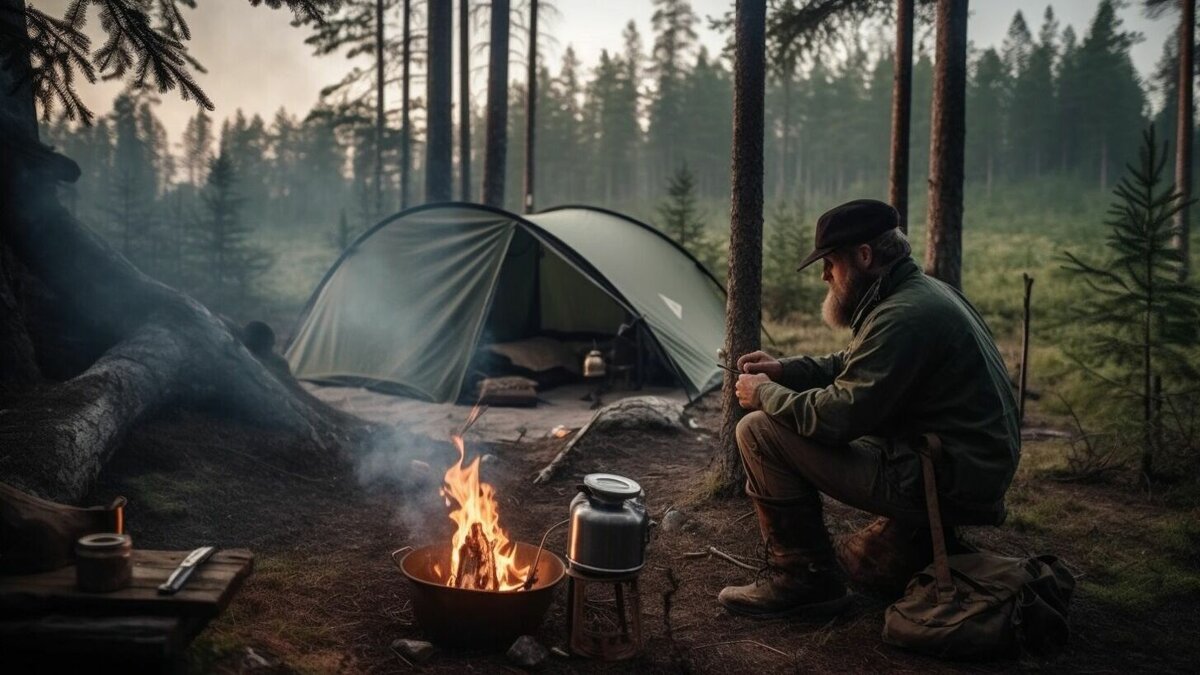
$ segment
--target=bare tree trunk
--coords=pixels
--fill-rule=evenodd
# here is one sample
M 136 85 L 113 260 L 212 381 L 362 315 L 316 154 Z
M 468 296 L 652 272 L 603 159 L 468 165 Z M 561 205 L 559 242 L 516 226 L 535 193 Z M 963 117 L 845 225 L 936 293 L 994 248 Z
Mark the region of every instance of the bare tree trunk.
M 491 0 L 490 51 L 488 70 L 488 89 L 485 149 L 485 162 L 483 182 L 483 203 L 499 208 L 504 205 L 507 144 L 508 106 L 508 59 L 510 24 L 510 9 L 509 0 Z
M 1107 139 L 1102 140 L 1099 171 L 1100 189 L 1103 191 L 1107 190 L 1108 166 L 1108 143 Z
M 374 147 L 374 213 L 372 219 L 376 219 L 383 214 L 383 151 L 385 124 L 384 72 L 385 68 L 384 55 L 384 0 L 376 0 L 375 5 L 376 111 Z
M 889 200 L 899 213 L 901 230 L 908 233 L 908 186 L 909 182 L 912 73 L 913 0 L 896 0 L 896 36 L 891 126 L 891 149 L 889 165 Z
M 471 194 L 471 129 L 469 52 L 470 46 L 470 25 L 469 21 L 470 9 L 470 0 L 460 0 L 459 52 L 460 70 L 459 110 L 460 142 L 460 194 L 463 201 L 472 201 Z
M 427 85 L 426 108 L 427 117 L 426 134 L 426 202 L 450 201 L 452 197 L 452 37 L 453 33 L 452 6 L 450 0 L 441 0 L 428 3 L 427 14 Z
M 530 0 L 530 20 L 528 44 L 528 59 L 527 82 L 525 150 L 523 199 L 523 213 L 534 213 L 534 203 L 535 152 L 536 116 L 538 32 L 538 0 Z
M 400 205 L 401 211 L 409 207 L 411 170 L 412 165 L 411 148 L 410 98 L 411 94 L 410 84 L 411 66 L 411 0 L 404 0 L 403 13 L 402 78 L 402 120 L 400 194 Z
M 1180 0 L 1179 51 L 1179 65 L 1175 181 L 1182 205 L 1175 217 L 1177 232 L 1174 242 L 1182 255 L 1183 263 L 1180 271 L 1181 279 L 1186 280 L 1190 272 L 1190 200 L 1192 184 L 1193 97 L 1195 24 L 1195 0 Z
M 760 348 L 762 269 L 765 60 L 765 28 L 766 0 L 739 0 L 736 6 L 734 46 L 734 102 L 733 121 L 731 219 L 725 352 L 731 360 Z M 736 426 L 744 413 L 735 396 L 735 377 L 726 372 L 723 386 L 721 444 L 716 461 L 714 486 L 717 494 L 730 495 L 740 493 L 745 475 L 735 437 Z
M 965 117 L 965 106 L 968 0 L 938 0 L 936 11 L 936 30 L 937 34 L 932 112 L 927 237 L 924 271 L 956 288 L 961 288 Z

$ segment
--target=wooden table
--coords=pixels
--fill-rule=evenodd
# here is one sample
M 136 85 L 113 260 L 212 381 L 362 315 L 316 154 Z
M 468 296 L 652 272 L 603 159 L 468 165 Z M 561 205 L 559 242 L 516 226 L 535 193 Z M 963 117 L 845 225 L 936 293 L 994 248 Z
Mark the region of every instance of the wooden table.
M 0 652 L 20 663 L 41 669 L 51 665 L 72 665 L 94 669 L 97 663 L 103 663 L 101 670 L 132 666 L 168 670 L 190 642 L 208 622 L 223 611 L 253 568 L 253 555 L 246 549 L 219 550 L 192 575 L 184 589 L 173 595 L 158 595 L 157 588 L 190 552 L 184 551 L 133 550 L 133 577 L 130 587 L 109 593 L 87 593 L 76 590 L 74 566 L 40 574 L 0 577 Z

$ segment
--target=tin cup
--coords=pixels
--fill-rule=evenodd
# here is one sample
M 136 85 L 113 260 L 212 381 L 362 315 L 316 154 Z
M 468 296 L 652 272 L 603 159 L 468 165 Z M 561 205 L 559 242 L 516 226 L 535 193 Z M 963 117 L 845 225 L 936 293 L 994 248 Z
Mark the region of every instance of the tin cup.
M 131 539 L 128 535 L 115 533 L 98 533 L 81 537 L 76 543 L 76 571 L 77 585 L 80 590 L 86 592 L 104 593 L 119 590 L 129 586 L 132 578 Z

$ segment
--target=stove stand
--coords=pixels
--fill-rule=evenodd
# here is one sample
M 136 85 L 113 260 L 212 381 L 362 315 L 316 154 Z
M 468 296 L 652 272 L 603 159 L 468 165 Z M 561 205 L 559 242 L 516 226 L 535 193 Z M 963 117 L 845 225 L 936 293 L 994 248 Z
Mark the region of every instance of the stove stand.
M 572 653 L 584 657 L 605 660 L 621 660 L 635 657 L 642 649 L 640 594 L 638 590 L 638 573 L 604 576 L 568 567 L 568 587 L 569 648 Z

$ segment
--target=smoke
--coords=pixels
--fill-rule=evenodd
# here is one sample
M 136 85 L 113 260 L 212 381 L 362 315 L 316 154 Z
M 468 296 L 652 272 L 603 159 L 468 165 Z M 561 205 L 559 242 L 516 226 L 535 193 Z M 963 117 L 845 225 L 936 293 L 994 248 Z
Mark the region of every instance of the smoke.
M 409 535 L 402 544 L 417 546 L 447 537 L 451 527 L 447 508 L 440 491 L 442 477 L 452 461 L 456 461 L 457 453 L 448 442 L 441 443 L 396 427 L 375 436 L 363 447 L 354 459 L 354 472 L 359 484 L 370 492 L 394 497 L 395 509 L 392 520 Z

